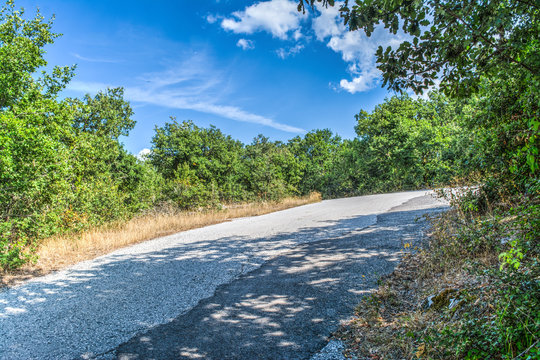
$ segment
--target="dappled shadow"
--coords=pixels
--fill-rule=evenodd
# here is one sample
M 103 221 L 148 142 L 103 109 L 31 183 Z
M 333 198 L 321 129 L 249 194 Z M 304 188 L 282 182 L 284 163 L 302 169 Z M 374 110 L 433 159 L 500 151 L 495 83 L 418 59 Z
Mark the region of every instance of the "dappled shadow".
M 120 348 L 119 353 L 141 358 L 196 358 L 201 356 L 211 358 L 300 358 L 321 348 L 327 335 L 337 326 L 337 322 L 350 314 L 359 297 L 373 287 L 378 276 L 390 271 L 402 250 L 404 241 L 414 241 L 420 226 L 413 220 L 428 210 L 416 210 L 380 215 L 378 224 L 359 231 L 374 215 L 358 216 L 290 233 L 282 232 L 270 237 L 251 237 L 235 236 L 181 243 L 155 252 L 151 248 L 136 255 L 121 250 L 92 263 L 85 263 L 57 276 L 53 275 L 10 289 L 0 290 L 0 358 L 27 358 L 92 357 L 108 351 L 134 334 L 151 329 Z M 276 252 L 282 254 L 267 262 Z M 81 352 L 81 344 L 85 344 L 85 351 Z
M 253 359 L 301 359 L 308 358 L 324 346 L 328 335 L 338 327 L 340 321 L 349 317 L 360 296 L 370 292 L 379 276 L 391 272 L 403 249 L 403 243 L 417 241 L 423 225 L 414 220 L 426 211 L 410 211 L 384 215 L 378 224 L 361 231 L 352 231 L 337 238 L 318 241 L 301 245 L 228 284 L 220 286 L 213 296 L 202 301 L 192 310 L 169 323 L 157 327 L 133 339 L 119 348 L 117 354 L 122 359 L 170 358 Z

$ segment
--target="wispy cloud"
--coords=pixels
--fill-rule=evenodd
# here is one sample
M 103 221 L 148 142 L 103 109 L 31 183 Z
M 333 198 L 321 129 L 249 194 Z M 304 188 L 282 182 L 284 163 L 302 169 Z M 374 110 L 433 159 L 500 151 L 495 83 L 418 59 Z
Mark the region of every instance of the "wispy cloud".
M 88 82 L 73 80 L 68 84 L 67 89 L 72 91 L 79 92 L 94 94 L 98 93 L 99 91 L 103 91 L 108 88 L 118 87 L 117 85 L 104 83 L 100 82 Z
M 208 23 L 212 24 L 218 21 L 219 19 L 219 17 L 213 14 L 210 14 L 206 16 L 206 19 Z
M 277 50 L 276 51 L 277 55 L 282 59 L 284 59 L 290 56 L 293 56 L 300 52 L 303 48 L 304 50 L 304 45 L 300 44 L 295 45 L 295 46 L 287 48 L 281 48 Z
M 77 53 L 72 53 L 72 57 L 73 56 L 78 59 L 84 61 L 98 63 L 119 63 L 123 62 L 123 60 L 119 60 L 102 58 L 86 57 L 81 55 Z
M 200 101 L 192 97 L 179 96 L 173 91 L 152 91 L 148 89 L 140 88 L 130 88 L 129 86 L 126 90 L 126 98 L 132 101 L 157 105 L 171 108 L 192 110 L 215 115 L 237 121 L 245 122 L 263 125 L 287 132 L 296 133 L 302 133 L 306 130 L 277 122 L 272 119 L 259 115 L 251 113 L 235 106 L 217 104 L 206 101 Z
M 237 45 L 237 46 L 242 48 L 243 50 L 247 50 L 254 49 L 254 45 L 253 41 L 241 38 L 241 39 L 238 40 Z
M 278 122 L 273 119 L 247 111 L 237 106 L 219 103 L 220 94 L 223 83 L 221 71 L 212 70 L 212 66 L 204 55 L 198 55 L 198 58 L 191 57 L 189 61 L 182 62 L 163 71 L 145 74 L 137 78 L 134 85 L 125 87 L 125 98 L 129 101 L 146 104 L 150 104 L 169 108 L 191 110 L 214 115 L 237 121 L 252 123 L 266 126 L 283 131 L 293 133 L 302 133 L 306 130 Z M 115 84 L 110 84 L 90 82 L 73 81 L 67 88 L 73 91 L 95 93 L 108 87 L 113 87 Z

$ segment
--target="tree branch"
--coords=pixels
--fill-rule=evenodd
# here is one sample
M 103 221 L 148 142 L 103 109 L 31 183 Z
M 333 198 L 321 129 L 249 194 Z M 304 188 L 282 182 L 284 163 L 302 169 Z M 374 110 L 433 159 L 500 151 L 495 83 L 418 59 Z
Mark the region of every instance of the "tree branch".
M 521 66 L 532 73 L 537 73 L 536 71 L 527 65 L 513 58 L 512 56 L 508 55 L 496 45 L 491 42 L 485 35 L 480 32 L 476 33 L 474 28 L 463 19 L 453 12 L 447 8 L 442 7 L 443 11 L 447 12 L 450 16 L 454 17 L 457 21 L 462 23 L 465 26 L 472 32 L 478 35 L 482 39 L 489 45 L 501 53 L 505 57 L 512 62 L 516 64 Z

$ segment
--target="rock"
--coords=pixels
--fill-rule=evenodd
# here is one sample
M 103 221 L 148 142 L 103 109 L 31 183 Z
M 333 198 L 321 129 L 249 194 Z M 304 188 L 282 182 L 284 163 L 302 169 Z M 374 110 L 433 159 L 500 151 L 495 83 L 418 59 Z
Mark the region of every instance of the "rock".
M 422 308 L 426 310 L 432 308 L 436 310 L 440 309 L 444 307 L 452 305 L 452 308 L 458 304 L 453 304 L 453 300 L 458 300 L 450 295 L 455 294 L 459 290 L 452 288 L 448 288 L 443 290 L 436 295 L 431 295 L 426 298 L 422 304 Z
M 434 295 L 430 295 L 424 300 L 421 306 L 423 309 L 428 310 L 433 304 L 433 298 L 436 296 Z

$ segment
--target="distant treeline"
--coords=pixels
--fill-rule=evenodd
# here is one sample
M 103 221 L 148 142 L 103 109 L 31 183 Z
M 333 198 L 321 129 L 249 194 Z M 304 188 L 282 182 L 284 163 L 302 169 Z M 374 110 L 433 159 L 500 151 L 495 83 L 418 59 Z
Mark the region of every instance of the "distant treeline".
M 287 142 L 271 141 L 262 135 L 257 136 L 251 144 L 245 145 L 224 134 L 216 127 L 200 128 L 191 121 L 178 122 L 174 120 L 157 129 L 152 141 L 153 146 L 144 164 L 159 176 L 163 185 L 161 199 L 183 208 L 217 205 L 223 202 L 262 200 L 278 200 L 284 196 L 305 195 L 314 191 L 320 192 L 324 198 L 400 190 L 410 190 L 448 184 L 451 180 L 468 173 L 476 159 L 473 137 L 460 126 L 463 106 L 451 102 L 441 94 L 433 94 L 430 100 L 415 100 L 407 96 L 392 97 L 379 106 L 370 114 L 363 111 L 356 115 L 357 124 L 355 128 L 358 135 L 354 140 L 344 140 L 327 129 L 310 131 L 303 136 L 294 137 Z
M 483 168 L 490 150 L 477 141 L 478 137 L 465 126 L 470 104 L 452 101 L 440 94 L 433 94 L 429 100 L 415 100 L 406 96 L 392 97 L 369 113 L 362 111 L 356 116 L 356 138 L 345 141 L 328 130 L 315 130 L 286 142 L 272 141 L 260 134 L 247 146 L 214 128 L 200 128 L 191 121 L 178 122 L 174 120 L 155 130 L 151 152 L 144 162 L 127 152 L 118 140 L 121 135 L 128 135 L 135 125 L 132 108 L 123 98 L 123 89 L 108 89 L 93 96 L 87 95 L 80 99 L 59 97 L 60 93 L 74 76 L 74 67 L 54 67 L 49 73 L 37 71 L 46 65 L 43 48 L 58 36 L 51 31 L 52 24 L 39 15 L 29 21 L 9 2 L 0 13 L 0 136 L 0 267 L 13 268 L 27 262 L 39 240 L 60 233 L 75 232 L 115 221 L 122 221 L 148 210 L 171 207 L 185 209 L 217 207 L 224 203 L 265 200 L 278 200 L 289 195 L 302 195 L 317 191 L 328 197 L 344 196 L 439 186 Z

